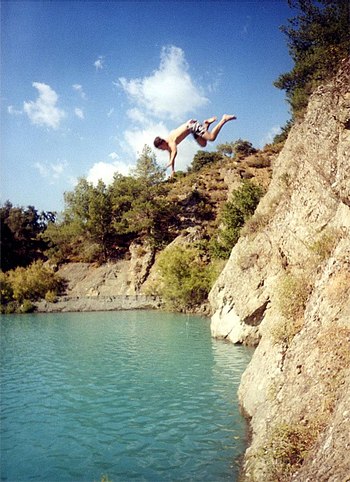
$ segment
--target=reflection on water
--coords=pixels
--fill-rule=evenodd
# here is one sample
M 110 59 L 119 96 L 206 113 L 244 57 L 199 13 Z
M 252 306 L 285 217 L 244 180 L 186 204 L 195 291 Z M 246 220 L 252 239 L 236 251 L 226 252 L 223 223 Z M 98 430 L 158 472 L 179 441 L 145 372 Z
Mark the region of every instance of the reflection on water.
M 236 393 L 240 377 L 251 356 L 251 350 L 211 339 L 208 319 L 155 312 L 128 312 L 3 316 L 1 324 L 2 407 L 1 474 L 3 481 L 91 482 L 100 480 L 103 473 L 112 481 L 207 481 L 236 480 L 237 474 L 234 460 L 244 449 L 244 422 L 238 412 Z

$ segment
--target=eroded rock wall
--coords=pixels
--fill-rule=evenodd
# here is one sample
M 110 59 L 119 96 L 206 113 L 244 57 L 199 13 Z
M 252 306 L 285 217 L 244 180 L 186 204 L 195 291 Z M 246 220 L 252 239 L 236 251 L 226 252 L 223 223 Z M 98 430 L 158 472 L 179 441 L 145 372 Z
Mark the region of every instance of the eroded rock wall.
M 343 62 L 337 76 L 313 94 L 304 120 L 292 128 L 285 145 L 273 167 L 273 176 L 269 189 L 233 251 L 225 268 L 209 295 L 213 313 L 211 328 L 213 337 L 225 338 L 233 342 L 257 345 L 253 358 L 242 378 L 239 393 L 241 405 L 251 421 L 252 443 L 245 456 L 244 478 L 251 481 L 286 480 L 311 481 L 343 481 L 350 476 L 350 418 L 349 405 L 350 355 L 350 79 L 350 64 L 349 60 Z

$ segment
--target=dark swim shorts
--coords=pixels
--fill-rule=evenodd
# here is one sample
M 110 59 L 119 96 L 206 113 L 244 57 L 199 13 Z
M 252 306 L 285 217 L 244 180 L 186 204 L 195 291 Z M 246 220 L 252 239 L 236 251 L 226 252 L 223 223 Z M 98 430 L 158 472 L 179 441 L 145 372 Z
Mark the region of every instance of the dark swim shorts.
M 194 119 L 192 119 L 188 121 L 187 126 L 190 130 L 195 139 L 199 137 L 202 137 L 207 130 L 204 125 L 201 124 L 201 123 Z

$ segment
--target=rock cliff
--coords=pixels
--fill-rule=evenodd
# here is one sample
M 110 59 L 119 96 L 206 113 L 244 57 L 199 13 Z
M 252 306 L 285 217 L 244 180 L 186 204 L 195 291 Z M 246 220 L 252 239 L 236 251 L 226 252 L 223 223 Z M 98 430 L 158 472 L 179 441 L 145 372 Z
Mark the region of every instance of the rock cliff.
M 60 267 L 57 273 L 66 283 L 65 293 L 54 302 L 42 301 L 36 303 L 37 311 L 43 312 L 100 311 L 109 310 L 159 308 L 162 302 L 155 296 L 148 296 L 139 291 L 147 276 L 154 261 L 154 250 L 148 243 L 140 244 L 133 242 L 130 247 L 130 254 L 129 259 L 123 259 L 98 266 L 90 263 L 83 263 L 79 262 L 65 264 Z
M 344 481 L 350 478 L 350 246 L 350 64 L 348 60 L 343 62 L 337 76 L 330 82 L 317 89 L 312 96 L 304 119 L 293 127 L 283 149 L 273 165 L 273 176 L 268 191 L 231 254 L 229 261 L 212 290 L 209 297 L 213 312 L 211 327 L 213 337 L 257 346 L 251 362 L 243 376 L 239 390 L 240 403 L 251 424 L 251 444 L 246 453 L 242 478 L 248 481 L 294 480 L 299 481 Z

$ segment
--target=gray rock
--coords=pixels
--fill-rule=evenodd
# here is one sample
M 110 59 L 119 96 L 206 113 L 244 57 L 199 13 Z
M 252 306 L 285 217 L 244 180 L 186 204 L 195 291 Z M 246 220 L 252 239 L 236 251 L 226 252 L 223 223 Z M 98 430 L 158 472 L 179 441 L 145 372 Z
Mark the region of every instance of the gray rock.
M 248 228 L 232 251 L 231 256 L 210 294 L 210 300 L 213 313 L 211 327 L 213 336 L 241 343 L 258 345 L 250 363 L 242 377 L 239 393 L 240 402 L 251 423 L 252 439 L 244 459 L 243 480 L 252 481 L 291 480 L 301 481 L 345 481 L 350 475 L 350 426 L 349 403 L 350 355 L 350 96 L 349 88 L 350 62 L 346 60 L 335 78 L 312 95 L 305 118 L 292 128 L 284 147 L 274 164 L 272 181 Z M 297 440 L 297 450 L 304 455 L 300 463 L 289 464 L 282 456 L 290 447 L 292 440 Z

